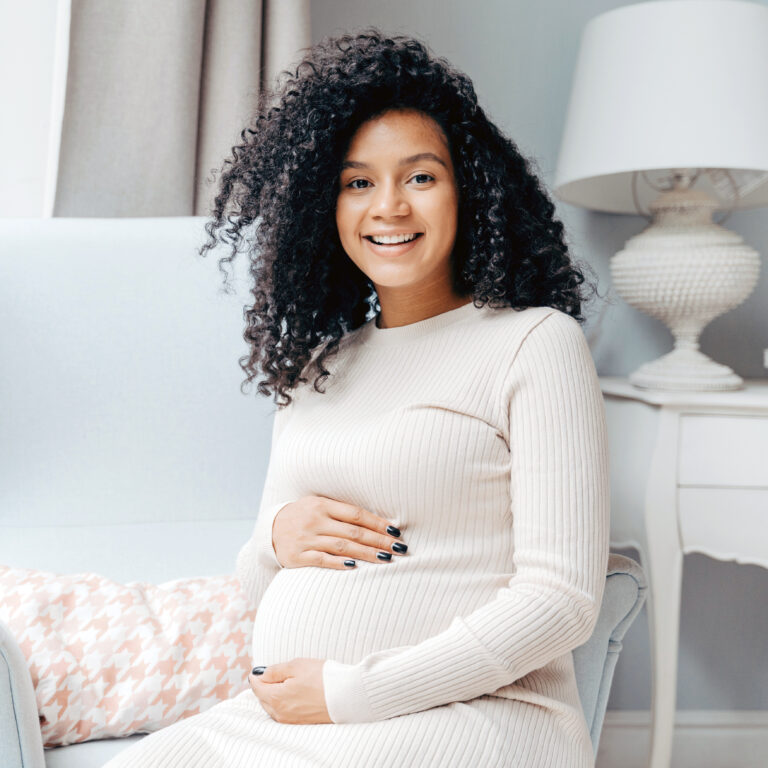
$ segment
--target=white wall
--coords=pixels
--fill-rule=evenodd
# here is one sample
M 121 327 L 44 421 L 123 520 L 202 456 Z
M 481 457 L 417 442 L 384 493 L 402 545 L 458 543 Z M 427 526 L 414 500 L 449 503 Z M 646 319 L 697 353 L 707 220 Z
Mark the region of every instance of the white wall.
M 482 107 L 527 155 L 536 159 L 544 182 L 552 184 L 581 31 L 588 20 L 605 11 L 631 4 L 614 0 L 479 0 L 312 0 L 312 42 L 329 35 L 374 25 L 386 32 L 418 36 L 473 79 Z M 768 570 L 716 561 L 696 554 L 686 556 L 683 582 L 678 709 L 768 709 L 768 611 Z M 600 330 L 593 321 L 586 328 L 600 375 L 626 375 L 639 365 L 671 349 L 671 335 L 661 323 L 632 309 L 614 294 L 609 294 L 616 303 L 609 305 Z M 765 378 L 768 374 L 762 365 L 763 348 L 768 347 L 768 269 L 764 268 L 757 288 L 745 304 L 712 323 L 702 336 L 702 350 L 747 378 Z M 641 217 L 592 213 L 558 202 L 558 214 L 567 228 L 574 255 L 590 262 L 599 275 L 602 294 L 610 288 L 609 259 L 631 237 L 647 225 Z M 645 610 L 628 633 L 608 706 L 612 709 L 647 709 L 650 703 L 647 625 Z M 726 224 L 768 257 L 768 219 L 762 210 L 733 213 Z

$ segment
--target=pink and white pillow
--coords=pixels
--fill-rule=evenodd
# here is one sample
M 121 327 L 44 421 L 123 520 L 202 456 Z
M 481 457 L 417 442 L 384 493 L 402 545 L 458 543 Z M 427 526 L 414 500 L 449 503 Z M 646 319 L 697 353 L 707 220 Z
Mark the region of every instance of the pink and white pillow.
M 180 579 L 157 585 L 138 582 L 120 584 L 95 574 L 59 575 L 45 572 L 0 566 L 0 617 L 15 636 L 29 665 L 36 695 L 44 746 L 58 746 L 94 739 L 123 736 L 138 732 L 151 732 L 198 713 L 249 688 L 247 676 L 251 668 L 250 647 L 255 611 L 250 609 L 235 576 Z

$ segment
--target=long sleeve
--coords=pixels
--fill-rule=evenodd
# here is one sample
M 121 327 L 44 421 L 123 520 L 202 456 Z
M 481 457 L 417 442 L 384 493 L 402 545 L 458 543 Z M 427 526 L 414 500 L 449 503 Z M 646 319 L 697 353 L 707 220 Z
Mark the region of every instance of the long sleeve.
M 280 494 L 274 483 L 274 462 L 275 450 L 285 425 L 290 417 L 291 405 L 276 410 L 273 423 L 269 462 L 259 510 L 252 535 L 238 553 L 236 564 L 236 574 L 245 593 L 249 598 L 253 606 L 257 607 L 265 590 L 275 575 L 282 567 L 276 556 L 272 543 L 272 527 L 275 517 L 282 507 L 295 499 L 278 498 Z
M 505 376 L 500 411 L 507 425 L 510 454 L 510 535 L 514 540 L 513 575 L 492 601 L 463 616 L 455 616 L 447 629 L 421 642 L 370 653 L 354 665 L 327 659 L 322 672 L 328 713 L 335 723 L 377 721 L 491 693 L 583 644 L 592 633 L 604 589 L 608 553 L 609 497 L 607 442 L 603 399 L 590 350 L 578 322 L 561 311 L 544 315 L 521 342 Z

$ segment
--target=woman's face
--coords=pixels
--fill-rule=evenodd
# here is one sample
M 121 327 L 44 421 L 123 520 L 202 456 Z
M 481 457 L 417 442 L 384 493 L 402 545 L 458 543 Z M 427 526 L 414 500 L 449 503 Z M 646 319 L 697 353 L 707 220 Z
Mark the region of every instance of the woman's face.
M 451 255 L 456 237 L 458 214 L 458 192 L 447 139 L 438 124 L 430 117 L 417 111 L 397 109 L 389 111 L 362 124 L 352 138 L 342 165 L 336 211 L 336 221 L 341 244 L 352 261 L 371 279 L 379 295 L 396 295 L 417 300 L 421 296 L 451 293 Z M 393 245 L 372 243 L 376 236 L 399 235 L 417 235 L 411 242 Z

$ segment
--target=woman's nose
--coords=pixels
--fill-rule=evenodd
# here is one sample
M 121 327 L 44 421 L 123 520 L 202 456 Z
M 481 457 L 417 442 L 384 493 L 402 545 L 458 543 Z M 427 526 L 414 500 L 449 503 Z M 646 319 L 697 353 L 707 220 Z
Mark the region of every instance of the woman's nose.
M 374 214 L 383 216 L 409 213 L 409 206 L 408 202 L 399 186 L 394 183 L 388 184 L 384 183 L 379 185 L 375 192 L 372 207 Z

